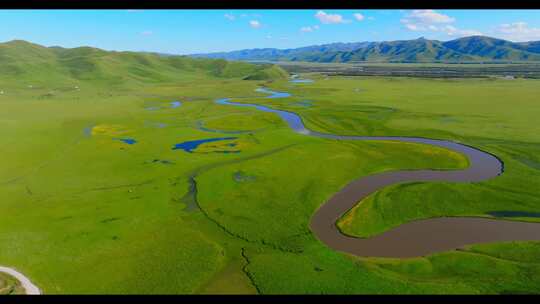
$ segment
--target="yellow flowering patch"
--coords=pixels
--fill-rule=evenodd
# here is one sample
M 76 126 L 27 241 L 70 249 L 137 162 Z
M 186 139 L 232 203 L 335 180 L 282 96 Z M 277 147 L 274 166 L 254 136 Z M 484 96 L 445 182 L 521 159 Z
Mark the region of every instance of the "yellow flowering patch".
M 125 128 L 125 127 L 121 125 L 101 124 L 97 125 L 92 128 L 92 135 L 94 136 L 98 135 L 115 136 L 125 135 L 125 134 L 129 133 L 129 130 Z
M 455 160 L 456 161 L 460 163 L 464 166 L 466 166 L 468 162 L 467 158 L 463 155 L 458 152 L 457 152 L 447 149 L 436 147 L 430 147 L 428 146 L 424 148 L 423 147 L 422 151 L 426 156 L 427 157 L 436 158 L 440 157 L 444 157 Z
M 204 143 L 197 147 L 194 151 L 196 153 L 214 153 L 212 152 L 220 153 L 218 152 L 227 153 L 235 153 L 240 152 L 244 150 L 253 144 L 253 143 L 240 139 L 235 139 L 231 140 L 225 140 L 221 141 Z

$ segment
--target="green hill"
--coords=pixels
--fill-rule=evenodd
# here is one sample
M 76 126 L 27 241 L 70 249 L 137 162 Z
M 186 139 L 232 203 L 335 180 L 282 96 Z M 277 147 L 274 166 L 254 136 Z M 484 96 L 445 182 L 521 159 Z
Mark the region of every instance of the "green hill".
M 75 84 L 81 82 L 88 82 L 96 84 L 119 85 L 130 83 L 151 83 L 205 77 L 255 79 L 263 80 L 287 77 L 287 73 L 279 67 L 271 65 L 257 65 L 244 62 L 233 62 L 220 59 L 193 58 L 186 56 L 163 56 L 156 54 L 137 52 L 123 52 L 107 51 L 90 47 L 67 48 L 57 47 L 46 47 L 20 40 L 16 40 L 0 44 L 0 80 L 10 80 L 27 81 L 37 84 L 53 81 L 59 81 L 69 84 Z
M 444 61 L 451 61 L 453 60 L 468 61 L 476 59 L 472 56 L 456 52 L 444 47 L 441 42 L 437 41 L 421 38 L 415 40 L 393 41 L 388 42 L 374 43 L 366 47 L 350 52 L 337 54 L 341 62 L 360 61 L 383 62 L 395 61 L 402 62 L 421 62 Z
M 527 49 L 523 44 L 514 43 L 509 41 L 483 36 L 471 36 L 450 41 L 443 43 L 444 46 L 459 53 L 472 55 L 480 59 L 485 58 L 493 60 L 502 60 L 523 61 L 532 60 L 536 61 L 540 60 L 540 54 L 534 53 L 534 48 Z
M 540 53 L 540 41 L 533 41 L 531 42 L 527 42 L 522 44 L 522 45 L 525 49 L 526 50 L 530 52 L 536 53 Z
M 444 42 L 436 40 L 430 40 L 422 38 L 412 40 L 348 43 L 338 43 L 292 49 L 252 49 L 229 52 L 191 55 L 195 57 L 220 58 L 232 60 L 296 61 L 317 62 L 325 63 L 338 62 L 348 63 L 357 62 L 398 62 L 421 63 L 446 62 L 450 63 L 467 62 L 491 62 L 540 61 L 540 42 L 516 43 L 504 40 L 482 36 L 471 36 Z

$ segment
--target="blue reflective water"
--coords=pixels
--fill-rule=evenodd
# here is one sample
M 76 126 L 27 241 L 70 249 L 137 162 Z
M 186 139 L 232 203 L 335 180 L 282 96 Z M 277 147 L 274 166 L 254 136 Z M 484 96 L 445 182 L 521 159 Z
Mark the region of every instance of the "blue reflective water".
M 278 114 L 284 121 L 286 121 L 290 128 L 299 133 L 306 134 L 310 132 L 305 128 L 301 118 L 297 114 L 290 112 L 282 110 L 276 110 L 265 106 L 253 104 L 246 104 L 242 103 L 230 102 L 229 98 L 216 99 L 216 103 L 224 105 L 231 105 L 238 106 L 255 108 L 262 111 Z
M 179 101 L 175 101 L 171 102 L 171 108 L 176 108 L 180 106 L 181 104 L 181 102 Z
M 92 134 L 92 130 L 94 125 L 90 125 L 92 126 L 89 126 L 85 128 L 84 128 L 83 132 L 85 136 L 90 137 Z
M 207 142 L 213 142 L 217 141 L 228 140 L 237 139 L 237 137 L 224 137 L 220 138 L 213 138 L 197 140 L 190 141 L 186 141 L 175 145 L 172 149 L 174 150 L 181 149 L 187 152 L 191 153 L 200 145 Z M 217 151 L 215 152 L 231 153 L 238 152 L 240 151 Z
M 270 94 L 270 96 L 266 96 L 265 98 L 283 98 L 290 97 L 291 95 L 290 93 L 282 92 L 278 92 L 272 91 L 266 88 L 262 88 L 262 87 L 255 90 L 257 92 L 268 94 Z
M 113 140 L 118 140 L 130 145 L 135 144 L 137 141 L 135 139 L 129 138 L 113 138 Z
M 293 79 L 289 81 L 292 83 L 313 83 L 314 81 L 310 79 Z

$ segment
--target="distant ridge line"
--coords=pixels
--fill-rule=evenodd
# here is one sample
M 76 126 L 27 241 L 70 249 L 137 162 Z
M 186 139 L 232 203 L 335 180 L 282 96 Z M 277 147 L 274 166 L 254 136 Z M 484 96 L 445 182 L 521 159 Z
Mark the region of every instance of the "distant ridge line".
M 515 42 L 484 36 L 470 36 L 447 41 L 431 40 L 422 37 L 418 39 L 374 42 L 334 43 L 287 49 L 265 48 L 246 49 L 228 52 L 219 52 L 187 55 L 193 57 L 248 61 L 265 61 L 274 62 L 281 61 L 331 63 L 415 63 L 476 63 L 519 62 L 540 61 L 540 41 Z

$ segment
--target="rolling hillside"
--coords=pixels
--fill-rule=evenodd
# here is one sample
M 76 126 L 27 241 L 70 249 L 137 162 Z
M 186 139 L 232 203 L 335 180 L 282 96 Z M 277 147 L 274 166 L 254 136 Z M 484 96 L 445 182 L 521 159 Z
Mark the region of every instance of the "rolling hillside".
M 509 41 L 487 37 L 477 36 L 471 36 L 442 43 L 443 46 L 458 53 L 466 54 L 477 57 L 480 60 L 488 60 L 486 59 L 497 60 L 526 61 L 531 60 L 536 61 L 540 60 L 540 49 L 535 50 L 533 42 L 533 47 L 529 47 L 525 44 L 515 43 Z
M 191 55 L 196 57 L 221 58 L 231 60 L 297 61 L 316 62 L 326 63 L 333 62 L 402 62 L 419 63 L 448 62 L 452 63 L 463 62 L 498 62 L 521 61 L 540 61 L 540 42 L 516 43 L 504 40 L 482 36 L 471 36 L 444 42 L 422 38 L 411 40 L 350 43 L 339 43 L 283 50 L 275 49 L 253 49 L 228 52 Z
M 0 79 L 8 81 L 13 79 L 31 81 L 38 84 L 44 81 L 58 80 L 68 83 L 77 83 L 83 81 L 98 84 L 150 83 L 179 80 L 202 77 L 214 77 L 252 79 L 271 79 L 287 77 L 288 73 L 276 66 L 270 64 L 256 65 L 243 62 L 232 62 L 221 59 L 197 59 L 184 56 L 162 56 L 155 54 L 136 52 L 121 52 L 107 51 L 90 47 L 67 48 L 57 47 L 47 47 L 20 40 L 16 40 L 0 44 Z

